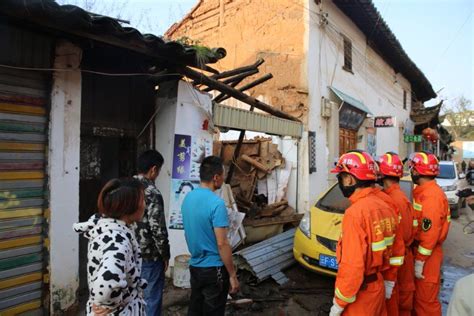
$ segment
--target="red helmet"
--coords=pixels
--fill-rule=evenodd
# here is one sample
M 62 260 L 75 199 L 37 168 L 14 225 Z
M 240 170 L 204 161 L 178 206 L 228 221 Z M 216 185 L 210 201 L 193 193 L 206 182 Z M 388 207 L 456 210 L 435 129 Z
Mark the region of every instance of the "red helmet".
M 389 176 L 401 178 L 403 175 L 403 164 L 401 160 L 398 155 L 394 153 L 388 152 L 379 158 L 378 163 L 380 175 L 381 174 L 385 176 Z
M 349 151 L 341 156 L 339 160 L 334 169 L 331 170 L 331 173 L 341 173 L 345 172 L 351 174 L 356 178 L 360 180 L 376 180 L 376 165 L 372 157 L 367 153 L 363 151 Z
M 410 169 L 416 170 L 420 175 L 425 176 L 437 176 L 439 173 L 439 164 L 438 160 L 434 154 L 422 152 L 415 152 L 410 156 L 409 161 L 409 165 Z

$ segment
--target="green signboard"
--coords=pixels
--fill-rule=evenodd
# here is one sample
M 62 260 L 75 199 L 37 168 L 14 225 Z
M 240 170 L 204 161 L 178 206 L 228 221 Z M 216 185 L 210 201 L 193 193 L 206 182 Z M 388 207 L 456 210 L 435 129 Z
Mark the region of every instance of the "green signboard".
M 407 143 L 418 143 L 422 142 L 422 135 L 413 135 L 405 134 L 404 137 L 404 142 Z

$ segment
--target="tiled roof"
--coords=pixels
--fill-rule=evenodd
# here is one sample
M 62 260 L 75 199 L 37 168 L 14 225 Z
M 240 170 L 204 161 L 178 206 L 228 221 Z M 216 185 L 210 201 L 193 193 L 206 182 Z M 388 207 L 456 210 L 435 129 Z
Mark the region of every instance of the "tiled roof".
M 409 57 L 401 45 L 380 14 L 371 0 L 333 0 L 337 7 L 354 22 L 367 38 L 368 44 L 372 47 L 394 68 L 395 72 L 401 73 L 411 83 L 412 89 L 419 101 L 425 101 L 437 96 L 429 81 L 422 72 Z
M 67 34 L 79 38 L 85 38 L 128 49 L 159 59 L 171 61 L 177 64 L 195 65 L 199 58 L 195 58 L 198 53 L 196 47 L 185 45 L 175 41 L 168 41 L 159 36 L 148 34 L 143 34 L 135 28 L 123 26 L 117 19 L 88 12 L 79 7 L 72 5 L 60 5 L 52 0 L 1 0 L 0 5 L 0 15 L 6 16 L 14 20 L 31 25 L 38 26 L 56 33 Z M 224 48 L 206 49 L 205 56 L 206 63 L 213 63 L 224 57 L 226 53 Z

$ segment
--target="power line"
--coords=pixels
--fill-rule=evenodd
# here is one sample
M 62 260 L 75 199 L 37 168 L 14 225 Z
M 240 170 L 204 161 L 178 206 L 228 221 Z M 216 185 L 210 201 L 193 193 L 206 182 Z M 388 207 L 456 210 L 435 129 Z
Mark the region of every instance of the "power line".
M 436 66 L 435 70 L 437 69 L 440 64 L 442 59 L 447 52 L 451 46 L 455 41 L 459 35 L 461 31 L 472 16 L 473 10 L 471 10 L 471 11 L 461 26 L 455 34 L 451 41 L 441 55 L 437 64 L 436 62 Z
M 178 73 L 157 74 L 143 73 L 113 73 L 103 72 L 85 69 L 77 68 L 45 68 L 27 67 L 23 67 L 0 64 L 0 68 L 4 68 L 11 69 L 31 71 L 52 72 L 67 72 L 80 71 L 84 73 L 88 73 L 106 76 L 118 77 L 129 76 L 146 76 L 161 77 L 183 75 Z

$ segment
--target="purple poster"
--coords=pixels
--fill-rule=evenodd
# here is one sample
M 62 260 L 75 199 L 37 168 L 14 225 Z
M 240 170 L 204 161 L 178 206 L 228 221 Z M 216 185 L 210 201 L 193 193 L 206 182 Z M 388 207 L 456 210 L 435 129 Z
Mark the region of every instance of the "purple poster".
M 190 158 L 191 146 L 191 136 L 185 135 L 175 134 L 174 148 L 173 161 L 173 166 L 172 179 L 189 179 L 191 156 Z

